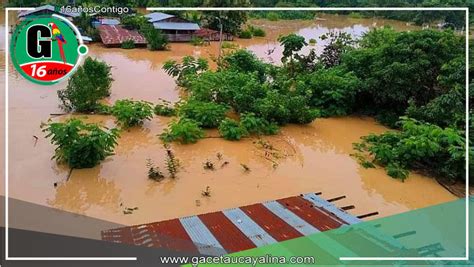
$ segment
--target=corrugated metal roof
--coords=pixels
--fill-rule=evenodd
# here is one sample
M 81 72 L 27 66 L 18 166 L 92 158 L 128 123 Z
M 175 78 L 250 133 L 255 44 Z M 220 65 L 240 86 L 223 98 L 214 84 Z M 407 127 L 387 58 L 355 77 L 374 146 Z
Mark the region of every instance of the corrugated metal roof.
M 230 221 L 238 228 L 258 247 L 276 243 L 277 241 L 255 222 L 240 209 L 240 208 L 230 209 L 222 211 Z
M 197 23 L 185 22 L 157 22 L 153 23 L 153 25 L 156 29 L 165 30 L 198 30 L 201 28 L 200 27 Z
M 216 255 L 235 252 L 262 246 L 273 243 L 291 239 L 301 236 L 306 236 L 321 231 L 338 228 L 343 225 L 356 223 L 360 220 L 340 209 L 315 194 L 306 194 L 299 196 L 282 199 L 204 214 L 159 222 L 104 231 L 102 233 L 102 239 L 113 242 L 153 247 L 161 247 L 181 251 L 196 251 L 209 255 Z
M 264 206 L 277 216 L 293 227 L 295 229 L 302 234 L 306 236 L 319 232 L 320 231 L 287 209 L 276 201 L 270 201 L 263 203 Z
M 193 242 L 196 244 L 198 249 L 201 254 L 208 255 L 221 255 L 227 253 L 219 242 L 204 224 L 197 216 L 191 216 L 179 219 L 181 223 Z
M 160 12 L 155 12 L 151 13 L 144 16 L 149 19 L 147 20 L 150 22 L 155 22 L 170 18 L 174 17 L 176 16 Z
M 120 24 L 120 20 L 111 18 L 106 18 L 99 20 L 99 21 L 101 25 L 116 25 Z
M 314 194 L 306 194 L 302 197 L 307 200 L 311 202 L 318 207 L 323 208 L 330 212 L 334 214 L 346 222 L 350 224 L 354 224 L 360 222 L 362 222 L 362 220 L 356 217 L 352 216 L 336 207 L 331 203 L 323 199 L 318 197 L 314 197 Z
M 219 241 L 226 250 L 232 252 L 245 250 L 253 248 L 256 248 L 255 244 L 250 240 L 221 212 L 214 212 L 197 216 L 201 219 L 201 220 L 208 228 L 212 233 Z
M 129 40 L 133 40 L 135 44 L 146 44 L 146 39 L 140 34 L 135 30 L 128 30 L 119 25 L 99 25 L 98 28 L 102 42 L 106 45 L 119 45 L 123 42 Z

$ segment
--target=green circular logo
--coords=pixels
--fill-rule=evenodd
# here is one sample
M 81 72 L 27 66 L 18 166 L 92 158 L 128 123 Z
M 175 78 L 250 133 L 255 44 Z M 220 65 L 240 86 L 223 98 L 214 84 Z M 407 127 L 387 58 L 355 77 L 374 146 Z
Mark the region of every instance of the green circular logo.
M 58 15 L 50 16 L 39 16 L 27 18 L 18 25 L 12 36 L 10 52 L 13 64 L 18 72 L 27 79 L 37 84 L 47 85 L 56 83 L 70 76 L 74 71 L 88 50 L 84 44 L 80 33 L 76 27 L 70 21 L 63 17 Z

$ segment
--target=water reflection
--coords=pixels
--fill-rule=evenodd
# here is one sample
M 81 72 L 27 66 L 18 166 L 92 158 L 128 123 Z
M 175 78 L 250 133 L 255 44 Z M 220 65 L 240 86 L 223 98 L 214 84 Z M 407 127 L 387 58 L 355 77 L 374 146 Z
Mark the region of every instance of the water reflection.
M 104 178 L 100 176 L 100 166 L 89 169 L 78 169 L 73 171 L 68 181 L 60 182 L 57 187 L 55 195 L 53 199 L 47 201 L 47 203 L 53 207 L 77 213 L 83 214 L 92 209 L 101 209 L 114 212 L 119 212 L 120 195 L 120 191 L 115 185 L 113 181 Z

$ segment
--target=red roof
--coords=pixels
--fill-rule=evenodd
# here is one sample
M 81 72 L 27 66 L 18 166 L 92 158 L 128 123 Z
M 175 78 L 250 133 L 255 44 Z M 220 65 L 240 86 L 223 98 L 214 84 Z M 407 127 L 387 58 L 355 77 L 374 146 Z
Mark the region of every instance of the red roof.
M 318 232 L 338 228 L 344 225 L 357 223 L 361 221 L 357 217 L 347 213 L 312 192 L 308 194 L 271 201 L 215 212 L 146 224 L 102 231 L 102 239 L 111 242 L 142 246 L 166 248 L 179 251 L 198 252 L 207 255 L 220 255 L 249 249 L 308 235 Z
M 142 44 L 142 45 L 147 43 L 145 38 L 139 33 L 135 30 L 128 30 L 119 25 L 102 25 L 97 27 L 98 28 L 102 42 L 106 45 L 119 45 L 123 42 L 129 40 L 133 40 L 137 45 Z

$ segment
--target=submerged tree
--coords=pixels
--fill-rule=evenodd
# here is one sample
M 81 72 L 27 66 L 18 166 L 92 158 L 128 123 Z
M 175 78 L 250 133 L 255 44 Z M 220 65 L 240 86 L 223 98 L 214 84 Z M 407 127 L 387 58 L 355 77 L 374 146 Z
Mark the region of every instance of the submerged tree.
M 93 112 L 98 108 L 100 100 L 110 95 L 110 89 L 113 79 L 110 71 L 111 67 L 104 62 L 87 57 L 83 65 L 78 67 L 77 71 L 73 74 L 69 80 L 66 88 L 58 91 L 58 96 L 62 103 L 62 107 L 67 111 L 86 112 Z
M 84 123 L 80 120 L 76 119 L 72 119 L 65 122 L 52 122 L 42 125 L 43 131 L 47 133 L 46 139 L 51 137 L 51 143 L 56 146 L 54 158 L 59 162 L 68 164 L 72 168 L 90 168 L 95 166 L 107 157 L 113 154 L 114 147 L 117 145 L 118 129 L 107 129 L 96 124 L 90 124 Z

